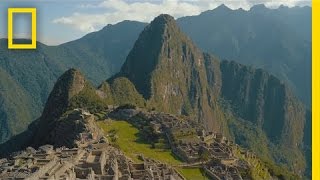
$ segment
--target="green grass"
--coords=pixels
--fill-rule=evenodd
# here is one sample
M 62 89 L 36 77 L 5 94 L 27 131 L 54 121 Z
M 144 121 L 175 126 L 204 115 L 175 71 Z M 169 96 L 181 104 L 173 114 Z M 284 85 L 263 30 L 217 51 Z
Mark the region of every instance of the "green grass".
M 179 160 L 172 154 L 170 149 L 152 148 L 150 144 L 145 143 L 140 140 L 139 135 L 139 130 L 131 125 L 131 124 L 125 121 L 107 120 L 109 121 L 103 121 L 97 122 L 99 127 L 100 127 L 104 130 L 107 135 L 111 131 L 116 131 L 117 140 L 115 143 L 125 154 L 135 162 L 140 162 L 137 155 L 142 154 L 146 157 L 151 158 L 174 166 L 184 163 Z M 200 180 L 204 178 L 201 172 L 200 168 L 176 168 L 186 179 L 191 180 Z
M 178 171 L 188 180 L 207 180 L 208 178 L 202 174 L 201 169 L 199 168 L 177 168 Z
M 139 134 L 139 130 L 131 125 L 131 124 L 125 121 L 118 121 L 110 120 L 107 122 L 98 122 L 98 125 L 107 133 L 112 130 L 116 130 L 116 134 L 117 138 L 116 145 L 129 157 L 133 160 L 133 161 L 138 162 L 140 161 L 137 156 L 142 153 L 145 157 L 150 158 L 164 162 L 171 165 L 177 165 L 182 163 L 182 162 L 174 157 L 170 149 L 151 148 L 151 145 L 146 143 L 142 142 L 138 135 Z

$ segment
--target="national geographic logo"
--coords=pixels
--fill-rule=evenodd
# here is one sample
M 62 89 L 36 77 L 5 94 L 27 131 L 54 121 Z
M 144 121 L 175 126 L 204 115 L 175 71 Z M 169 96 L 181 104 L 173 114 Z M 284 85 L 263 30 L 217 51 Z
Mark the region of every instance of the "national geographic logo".
M 36 33 L 37 27 L 37 22 L 36 8 L 9 8 L 8 11 L 8 49 L 36 49 L 37 43 L 36 44 L 37 38 L 36 40 L 37 35 L 37 31 Z M 14 14 L 18 14 L 16 13 L 23 14 L 31 14 L 31 38 L 31 44 L 15 44 L 13 41 L 13 28 Z

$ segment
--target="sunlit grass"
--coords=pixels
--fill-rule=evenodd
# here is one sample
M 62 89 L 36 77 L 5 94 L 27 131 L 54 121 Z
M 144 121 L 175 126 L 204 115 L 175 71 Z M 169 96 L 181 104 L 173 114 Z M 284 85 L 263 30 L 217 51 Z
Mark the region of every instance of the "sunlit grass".
M 139 162 L 139 159 L 137 158 L 139 154 L 143 154 L 144 156 L 145 157 L 150 158 L 164 162 L 170 165 L 177 165 L 182 163 L 182 162 L 174 157 L 170 149 L 151 148 L 151 145 L 140 141 L 138 136 L 139 130 L 131 125 L 131 124 L 125 121 L 119 121 L 109 120 L 107 121 L 98 123 L 101 128 L 107 133 L 112 130 L 115 130 L 118 137 L 116 143 L 123 152 L 134 161 Z
M 202 174 L 201 170 L 199 169 L 201 168 L 177 168 L 178 171 L 188 180 L 208 180 L 208 178 Z

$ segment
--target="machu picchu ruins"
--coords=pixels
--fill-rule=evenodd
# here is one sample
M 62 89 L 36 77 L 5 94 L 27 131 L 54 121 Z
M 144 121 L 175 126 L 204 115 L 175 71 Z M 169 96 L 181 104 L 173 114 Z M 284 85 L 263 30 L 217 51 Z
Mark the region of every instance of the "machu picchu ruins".
M 88 111 L 83 109 L 75 109 L 66 114 L 54 125 L 55 129 L 50 134 L 47 139 L 52 144 L 45 144 L 38 147 L 39 148 L 28 147 L 24 150 L 13 153 L 9 158 L 0 159 L 0 177 L 5 180 L 22 179 L 27 179 L 31 180 L 38 179 L 64 179 L 115 180 L 155 179 L 156 180 L 187 180 L 177 169 L 182 168 L 200 168 L 204 178 L 220 180 L 227 179 L 250 179 L 251 168 L 258 164 L 261 165 L 259 160 L 253 153 L 241 148 L 236 144 L 225 137 L 220 133 L 208 132 L 200 125 L 195 121 L 186 117 L 180 117 L 169 114 L 127 106 L 116 107 L 110 106 L 106 111 L 99 114 L 92 114 Z M 149 138 L 164 137 L 173 156 L 179 159 L 179 164 L 169 164 L 144 156 L 142 152 L 137 152 L 139 162 L 133 160 L 124 153 L 120 148 L 110 141 L 114 141 L 114 135 L 109 132 L 105 132 L 98 126 L 96 122 L 108 123 L 111 119 L 124 120 L 136 128 L 150 134 L 145 134 Z M 249 157 L 253 161 L 246 161 Z

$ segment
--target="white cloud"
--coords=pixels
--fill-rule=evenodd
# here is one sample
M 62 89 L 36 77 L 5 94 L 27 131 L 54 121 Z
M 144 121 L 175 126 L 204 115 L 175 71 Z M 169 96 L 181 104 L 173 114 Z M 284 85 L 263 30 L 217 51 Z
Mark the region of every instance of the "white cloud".
M 221 4 L 226 4 L 229 8 L 234 9 L 242 8 L 247 10 L 254 5 L 262 3 L 271 8 L 275 8 L 282 4 L 291 7 L 298 5 L 308 5 L 312 3 L 307 0 L 237 0 L 174 0 L 152 1 L 135 1 L 113 0 L 106 0 L 99 3 L 91 4 L 84 4 L 80 6 L 81 12 L 75 12 L 70 16 L 57 18 L 52 22 L 62 24 L 69 25 L 83 32 L 90 32 L 95 31 L 108 24 L 113 24 L 125 20 L 135 20 L 145 22 L 150 22 L 155 17 L 160 14 L 169 14 L 177 18 L 190 15 L 196 15 L 206 10 L 213 9 Z M 88 9 L 100 9 L 99 13 L 87 13 Z
M 86 14 L 74 13 L 72 16 L 68 17 L 62 17 L 54 20 L 53 22 L 56 23 L 64 24 L 73 26 L 77 29 L 84 32 L 91 32 L 96 30 L 95 28 L 108 21 L 107 18 L 110 15 L 104 14 Z

